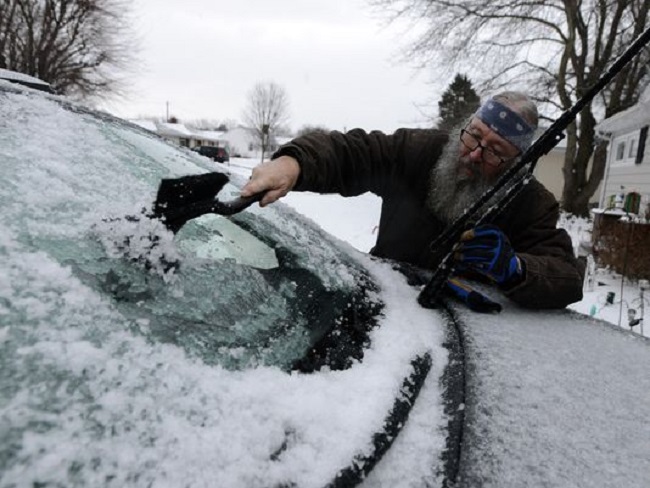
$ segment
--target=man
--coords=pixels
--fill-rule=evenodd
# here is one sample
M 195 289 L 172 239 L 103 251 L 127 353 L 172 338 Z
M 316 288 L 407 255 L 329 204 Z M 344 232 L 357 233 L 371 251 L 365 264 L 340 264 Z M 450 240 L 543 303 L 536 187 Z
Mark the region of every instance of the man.
M 429 246 L 444 229 L 483 193 L 531 144 L 538 121 L 537 109 L 526 95 L 516 92 L 504 92 L 486 101 L 460 132 L 447 133 L 431 129 L 400 129 L 390 136 L 377 131 L 369 133 L 356 129 L 343 134 L 338 132 L 306 134 L 279 148 L 271 160 L 254 169 L 251 178 L 242 191 L 243 197 L 266 191 L 260 203 L 263 207 L 294 190 L 355 196 L 370 190 L 383 199 L 377 242 L 371 253 L 376 256 L 405 262 L 429 269 L 438 264 Z M 583 268 L 574 256 L 570 238 L 564 230 L 556 228 L 559 212 L 557 200 L 534 178 L 491 222 L 465 233 L 455 253 L 456 271 L 461 274 L 480 275 L 497 284 L 504 293 L 520 305 L 531 308 L 561 308 L 582 298 Z

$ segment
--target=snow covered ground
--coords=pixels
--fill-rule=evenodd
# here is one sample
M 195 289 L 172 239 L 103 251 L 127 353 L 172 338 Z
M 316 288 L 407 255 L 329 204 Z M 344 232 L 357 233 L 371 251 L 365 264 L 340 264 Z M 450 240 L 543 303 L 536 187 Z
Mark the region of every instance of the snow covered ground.
M 282 199 L 301 213 L 317 223 L 324 229 L 336 237 L 349 243 L 360 250 L 366 252 L 374 245 L 380 212 L 381 200 L 376 196 L 369 193 L 353 198 L 344 198 L 338 195 L 321 195 L 305 192 L 293 192 Z M 643 321 L 633 327 L 629 327 L 628 310 L 633 310 L 635 319 L 650 314 L 650 290 L 641 288 L 638 283 L 623 280 L 621 276 L 606 269 L 593 269 L 592 279 L 586 279 L 583 300 L 568 306 L 572 310 L 596 317 L 637 333 L 650 337 L 650 325 L 643 327 Z M 560 225 L 568 231 L 577 250 L 581 241 L 590 241 L 591 223 L 585 219 L 570 217 L 561 219 Z M 223 166 L 229 171 L 246 176 L 250 175 L 250 170 L 260 162 L 256 159 L 245 159 L 233 158 L 230 163 Z

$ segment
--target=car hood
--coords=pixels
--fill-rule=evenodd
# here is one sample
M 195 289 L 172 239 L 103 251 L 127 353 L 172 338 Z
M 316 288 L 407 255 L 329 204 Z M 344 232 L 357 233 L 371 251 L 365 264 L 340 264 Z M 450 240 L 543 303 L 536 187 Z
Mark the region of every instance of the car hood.
M 591 487 L 619 486 L 634 487 L 647 486 L 650 470 L 650 429 L 646 409 L 650 395 L 650 344 L 647 339 L 594 319 L 565 310 L 553 312 L 538 312 L 522 309 L 508 302 L 502 313 L 495 316 L 477 315 L 460 308 L 454 310 L 463 339 L 466 363 L 466 392 L 465 417 L 458 486 L 469 487 L 489 486 L 500 487 L 578 486 Z

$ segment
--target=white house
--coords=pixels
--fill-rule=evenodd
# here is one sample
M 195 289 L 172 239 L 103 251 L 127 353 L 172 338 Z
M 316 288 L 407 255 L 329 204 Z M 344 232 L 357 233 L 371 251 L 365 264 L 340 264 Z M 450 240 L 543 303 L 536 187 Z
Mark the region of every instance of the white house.
M 156 133 L 176 144 L 186 147 L 192 147 L 193 132 L 183 124 L 177 123 L 156 123 L 157 130 Z
M 254 135 L 253 131 L 245 127 L 240 126 L 229 130 L 222 135 L 223 140 L 227 142 L 230 155 L 235 157 L 252 158 L 256 158 L 261 156 L 260 142 L 258 138 Z M 267 157 L 271 155 L 280 145 L 290 140 L 290 138 L 271 137 L 270 148 L 269 146 Z
M 617 195 L 623 195 L 633 192 L 641 194 L 641 207 L 645 208 L 650 197 L 650 154 L 649 143 L 647 135 L 650 124 L 650 86 L 643 93 L 636 105 L 605 120 L 597 125 L 596 130 L 609 141 L 606 171 L 601 189 L 599 207 L 604 208 L 610 207 Z
M 565 159 L 567 142 L 565 138 L 560 141 L 557 144 L 551 151 L 540 158 L 534 170 L 534 176 L 554 195 L 557 200 L 561 202 L 564 185 L 564 175 L 563 170 Z M 590 204 L 597 205 L 599 198 L 599 190 L 597 190 L 590 200 Z M 541 135 L 546 128 L 540 128 L 537 136 Z
M 223 131 L 199 130 L 194 130 L 193 133 L 192 143 L 191 147 L 204 146 L 222 147 L 226 147 L 230 151 L 228 143 L 224 136 L 227 132 Z
M 175 144 L 190 148 L 201 146 L 226 147 L 228 149 L 227 141 L 223 137 L 226 132 L 218 131 L 197 130 L 191 129 L 180 123 L 166 123 L 143 119 L 129 121 L 164 138 Z
M 134 123 L 178 145 L 190 148 L 201 146 L 225 147 L 232 157 L 256 158 L 260 156 L 259 141 L 248 128 L 238 127 L 225 131 L 212 131 L 191 129 L 181 123 L 166 123 L 147 120 L 130 120 Z M 277 142 L 272 144 L 271 151 L 277 150 Z
M 650 145 L 647 135 L 650 124 L 650 85 L 643 93 L 636 105 L 605 120 L 596 126 L 596 130 L 609 141 L 606 170 L 600 196 L 599 209 L 594 210 L 593 249 L 597 262 L 633 279 L 648 279 L 650 275 L 650 255 L 647 251 L 650 247 L 650 226 L 648 222 L 650 215 Z M 641 219 L 621 219 L 629 213 L 637 214 Z
M 252 158 L 257 156 L 258 152 L 257 148 L 258 142 L 250 130 L 244 127 L 236 127 L 223 134 L 223 138 L 227 143 L 230 150 L 230 155 L 236 157 Z
M 535 167 L 534 175 L 555 197 L 559 201 L 561 200 L 564 182 L 563 172 L 562 171 L 566 150 L 566 140 L 563 139 L 548 153 L 539 159 Z M 543 132 L 540 128 L 539 133 Z

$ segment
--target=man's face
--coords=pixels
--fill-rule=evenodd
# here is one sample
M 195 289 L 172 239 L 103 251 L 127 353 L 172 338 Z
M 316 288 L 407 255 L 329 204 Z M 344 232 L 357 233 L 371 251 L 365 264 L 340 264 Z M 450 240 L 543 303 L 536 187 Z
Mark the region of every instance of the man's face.
M 494 132 L 477 117 L 473 117 L 465 129 L 465 133 L 460 140 L 466 142 L 459 145 L 458 176 L 461 180 L 467 179 L 472 180 L 479 178 L 493 182 L 498 176 L 506 170 L 510 162 L 519 155 L 519 150 L 512 144 Z
M 444 149 L 437 163 L 432 170 L 427 205 L 432 212 L 444 221 L 451 222 L 476 201 L 494 184 L 499 176 L 510 166 L 512 160 L 520 153 L 516 147 L 498 135 L 479 119 L 475 117 L 465 126 L 465 130 L 471 133 L 473 137 L 465 141 L 476 149 L 470 151 L 457 136 L 451 138 Z M 487 156 L 494 164 L 490 164 L 485 161 L 484 150 L 476 142 L 490 150 L 494 156 Z M 499 164 L 502 158 L 507 163 Z

